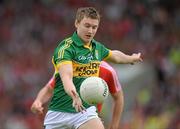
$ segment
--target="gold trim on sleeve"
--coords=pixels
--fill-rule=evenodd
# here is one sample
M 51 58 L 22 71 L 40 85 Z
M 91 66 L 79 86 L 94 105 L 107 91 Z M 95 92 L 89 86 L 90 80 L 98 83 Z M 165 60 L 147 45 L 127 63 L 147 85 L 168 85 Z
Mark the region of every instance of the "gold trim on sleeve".
M 72 61 L 63 61 L 61 62 L 56 65 L 57 69 L 61 66 L 67 64 L 72 64 Z
M 113 51 L 109 50 L 109 54 L 102 60 L 107 60 L 112 54 L 112 52 Z

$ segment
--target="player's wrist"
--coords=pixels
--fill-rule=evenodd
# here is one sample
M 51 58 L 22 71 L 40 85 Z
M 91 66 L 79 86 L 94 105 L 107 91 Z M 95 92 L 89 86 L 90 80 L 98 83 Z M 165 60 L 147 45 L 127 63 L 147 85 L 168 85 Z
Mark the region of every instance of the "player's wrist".
M 72 99 L 76 99 L 79 98 L 79 95 L 76 91 L 72 90 L 70 91 Z
M 34 102 L 41 104 L 43 104 L 43 102 L 39 99 L 37 98 Z

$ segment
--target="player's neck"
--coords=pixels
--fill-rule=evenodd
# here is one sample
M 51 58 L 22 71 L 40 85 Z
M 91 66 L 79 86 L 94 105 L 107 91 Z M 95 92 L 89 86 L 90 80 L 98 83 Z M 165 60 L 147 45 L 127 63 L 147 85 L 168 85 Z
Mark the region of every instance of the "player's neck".
M 91 43 L 89 41 L 88 43 L 84 43 L 84 46 L 90 47 L 91 45 Z
M 84 42 L 84 47 L 90 49 L 88 50 L 92 50 L 92 46 L 91 43 L 87 43 L 85 44 Z

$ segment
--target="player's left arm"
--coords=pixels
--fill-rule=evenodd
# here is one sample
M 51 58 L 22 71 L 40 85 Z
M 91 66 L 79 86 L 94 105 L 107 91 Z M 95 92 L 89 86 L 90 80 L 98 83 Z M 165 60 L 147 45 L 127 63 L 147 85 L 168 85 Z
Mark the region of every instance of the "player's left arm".
M 110 125 L 110 129 L 119 129 L 120 120 L 122 113 L 124 105 L 124 100 L 123 91 L 121 90 L 115 93 L 111 94 L 113 99 L 114 104 L 113 106 L 113 110 L 112 117 Z
M 111 52 L 110 50 L 111 54 L 108 59 L 110 61 L 116 63 L 118 63 L 129 64 L 127 63 L 132 64 L 136 62 L 142 61 L 141 54 L 142 53 L 134 53 L 131 55 L 124 54 L 124 53 L 118 50 L 111 50 Z

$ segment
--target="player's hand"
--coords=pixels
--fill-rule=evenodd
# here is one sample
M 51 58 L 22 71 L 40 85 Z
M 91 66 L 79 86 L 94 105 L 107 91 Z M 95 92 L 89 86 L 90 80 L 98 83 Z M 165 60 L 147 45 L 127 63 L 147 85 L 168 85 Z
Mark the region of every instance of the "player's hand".
M 130 64 L 134 64 L 136 62 L 142 62 L 143 61 L 141 55 L 141 53 L 137 53 L 137 55 L 136 53 L 132 54 L 133 60 L 134 61 Z
M 82 114 L 84 110 L 85 112 L 85 108 L 82 104 L 81 98 L 80 98 L 78 94 L 72 91 L 73 92 L 73 96 L 75 96 L 71 99 L 73 99 L 73 104 L 71 105 L 75 108 L 76 112 L 82 112 Z
M 35 100 L 32 105 L 31 107 L 31 111 L 35 114 L 43 114 L 43 109 L 44 111 L 43 105 L 40 101 L 36 100 Z

